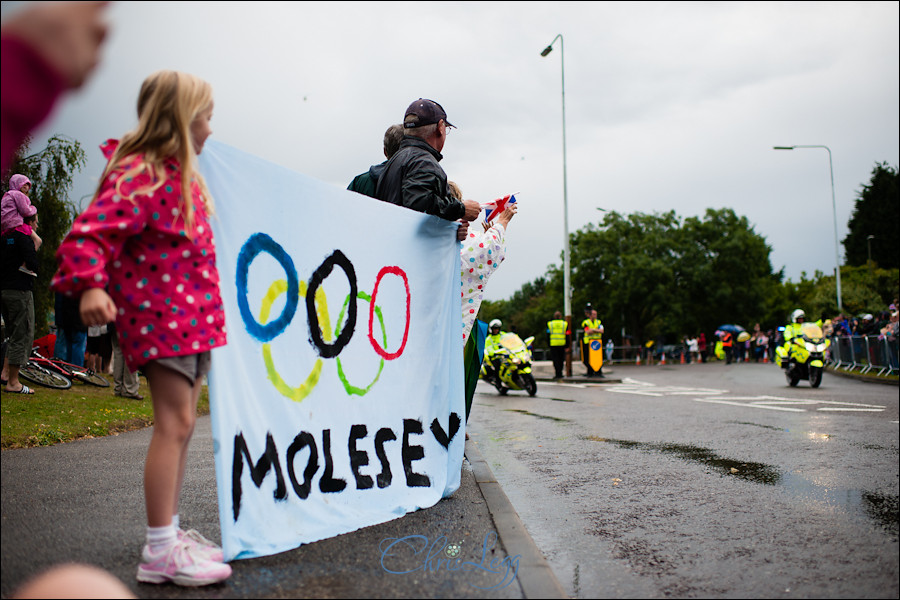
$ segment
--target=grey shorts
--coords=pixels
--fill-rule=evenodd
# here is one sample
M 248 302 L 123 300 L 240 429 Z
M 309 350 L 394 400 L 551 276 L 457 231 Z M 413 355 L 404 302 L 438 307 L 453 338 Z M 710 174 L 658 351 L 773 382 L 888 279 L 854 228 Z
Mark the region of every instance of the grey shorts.
M 27 363 L 32 349 L 34 334 L 34 314 L 33 293 L 29 291 L 7 289 L 2 291 L 2 314 L 4 321 L 5 333 L 9 338 L 7 354 L 9 364 L 16 366 L 21 366 Z
M 195 382 L 203 377 L 210 371 L 211 365 L 211 355 L 210 350 L 202 353 L 196 354 L 165 358 L 151 361 L 183 375 L 190 381 L 192 386 Z

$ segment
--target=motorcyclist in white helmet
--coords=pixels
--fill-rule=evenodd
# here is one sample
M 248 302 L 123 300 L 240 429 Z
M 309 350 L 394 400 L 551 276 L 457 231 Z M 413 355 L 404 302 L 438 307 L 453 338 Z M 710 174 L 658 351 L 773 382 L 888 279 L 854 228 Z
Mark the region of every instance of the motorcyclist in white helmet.
M 791 322 L 785 326 L 783 335 L 784 339 L 784 343 L 783 345 L 786 350 L 789 349 L 791 339 L 796 336 L 800 336 L 802 325 L 806 320 L 806 313 L 802 309 L 798 308 L 791 313 Z M 787 369 L 789 365 L 788 361 L 783 361 L 781 367 Z
M 502 322 L 498 319 L 493 319 L 489 324 L 489 330 L 485 340 L 484 359 L 484 364 L 486 375 L 491 378 L 496 372 L 496 367 L 493 362 L 493 357 L 500 344 L 500 340 L 506 332 L 502 332 Z

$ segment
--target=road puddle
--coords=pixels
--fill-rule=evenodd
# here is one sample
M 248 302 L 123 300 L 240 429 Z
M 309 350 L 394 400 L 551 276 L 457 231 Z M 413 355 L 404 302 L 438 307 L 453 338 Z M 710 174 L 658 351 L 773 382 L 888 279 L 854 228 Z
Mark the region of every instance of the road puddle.
M 754 426 L 767 429 L 776 431 L 787 432 L 788 430 L 783 428 L 767 425 L 760 424 L 751 422 L 735 421 L 729 421 L 729 423 Z
M 544 419 L 550 420 L 558 422 L 571 422 L 570 420 L 561 418 L 533 413 L 529 411 L 521 409 L 504 409 L 509 412 L 514 412 L 531 416 L 539 418 Z
M 586 435 L 586 440 L 613 444 L 621 448 L 672 455 L 683 460 L 702 464 L 721 474 L 760 484 L 781 486 L 802 501 L 814 501 L 843 508 L 852 512 L 863 513 L 893 537 L 897 537 L 900 526 L 900 514 L 897 495 L 819 485 L 796 473 L 781 471 L 774 466 L 756 462 L 742 461 L 721 457 L 710 449 L 691 445 L 641 442 Z
M 711 450 L 697 446 L 681 444 L 649 443 L 588 436 L 587 440 L 611 443 L 623 448 L 635 449 L 673 455 L 681 459 L 702 464 L 724 475 L 732 476 L 757 483 L 772 485 L 778 484 L 781 479 L 781 475 L 775 467 L 761 463 L 735 460 L 721 457 Z
M 863 492 L 861 498 L 863 508 L 869 517 L 877 522 L 889 533 L 896 538 L 900 532 L 900 502 L 897 495 L 886 495 L 877 493 Z

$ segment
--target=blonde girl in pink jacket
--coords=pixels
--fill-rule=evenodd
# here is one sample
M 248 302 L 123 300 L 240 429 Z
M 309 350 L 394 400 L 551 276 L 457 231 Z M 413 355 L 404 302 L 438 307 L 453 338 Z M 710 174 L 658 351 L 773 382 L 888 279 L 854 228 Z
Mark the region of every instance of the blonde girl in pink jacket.
M 224 314 L 211 227 L 212 200 L 195 160 L 209 135 L 213 104 L 212 86 L 193 75 L 172 71 L 158 71 L 144 81 L 138 99 L 138 126 L 119 141 L 109 140 L 102 147 L 109 160 L 90 206 L 78 218 L 57 252 L 58 270 L 51 287 L 70 296 L 80 296 L 80 316 L 87 327 L 115 321 L 126 362 L 131 370 L 141 370 L 148 378 L 154 410 L 154 427 L 145 465 L 144 482 L 148 528 L 137 577 L 141 582 L 201 586 L 228 579 L 232 568 L 223 562 L 223 550 L 193 530 L 185 532 L 179 526 L 178 503 L 183 482 L 189 442 L 193 432 L 202 379 L 209 369 L 210 350 L 226 343 Z

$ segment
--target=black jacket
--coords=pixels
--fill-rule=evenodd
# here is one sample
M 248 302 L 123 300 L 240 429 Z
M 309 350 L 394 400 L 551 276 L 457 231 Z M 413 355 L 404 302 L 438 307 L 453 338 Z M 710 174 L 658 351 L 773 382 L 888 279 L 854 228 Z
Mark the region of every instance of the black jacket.
M 34 243 L 30 236 L 13 229 L 2 236 L 2 260 L 0 260 L 0 288 L 14 290 L 33 291 L 36 277 L 18 269 L 23 265 L 34 273 L 38 268 L 38 261 Z
M 458 220 L 466 214 L 464 204 L 450 195 L 445 172 L 439 164 L 443 156 L 422 139 L 406 136 L 402 141 L 399 149 L 389 161 L 378 179 L 376 194 L 378 199 L 449 220 Z

